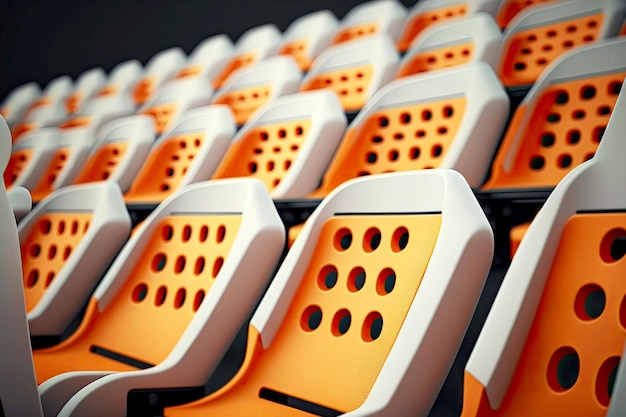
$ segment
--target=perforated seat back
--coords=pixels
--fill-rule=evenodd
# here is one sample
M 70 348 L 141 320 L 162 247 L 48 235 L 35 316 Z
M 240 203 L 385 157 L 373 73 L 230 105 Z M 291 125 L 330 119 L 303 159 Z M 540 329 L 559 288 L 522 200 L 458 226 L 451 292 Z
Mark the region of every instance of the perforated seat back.
M 302 233 L 291 249 L 251 321 L 246 359 L 238 375 L 218 393 L 186 406 L 166 410 L 166 415 L 177 416 L 222 415 L 249 415 L 253 412 L 276 416 L 317 415 L 338 415 L 356 410 L 362 415 L 403 415 L 410 410 L 417 413 L 427 412 L 439 388 L 417 381 L 417 367 L 435 381 L 444 375 L 457 348 L 447 344 L 465 331 L 441 334 L 440 353 L 430 356 L 432 367 L 424 366 L 428 360 L 422 354 L 434 347 L 436 336 L 418 328 L 432 326 L 422 319 L 449 313 L 448 324 L 457 321 L 463 329 L 470 317 L 463 317 L 479 290 L 473 287 L 484 279 L 493 247 L 488 226 L 462 177 L 456 172 L 442 170 L 433 172 L 387 174 L 351 181 L 323 201 L 307 222 Z M 467 296 L 454 314 L 448 306 L 442 285 L 455 281 L 454 267 L 439 264 L 443 248 L 449 249 L 451 264 L 457 263 L 459 249 L 477 253 L 479 262 L 468 268 Z M 446 238 L 450 225 L 462 219 L 472 225 L 453 243 Z M 468 212 L 452 213 L 450 204 L 467 204 Z M 432 304 L 421 303 L 431 296 L 438 300 Z M 476 237 L 475 244 L 467 244 L 468 236 Z M 439 279 L 437 290 L 429 286 Z M 419 385 L 420 396 L 414 395 Z
M 13 186 L 21 186 L 30 189 L 34 188 L 42 175 L 50 160 L 53 156 L 58 146 L 59 136 L 58 130 L 53 128 L 46 128 L 31 132 L 26 133 L 14 144 L 8 164 L 3 175 L 5 187 L 10 190 Z
M 149 116 L 141 115 L 136 115 L 114 120 L 103 126 L 101 130 L 106 132 L 93 148 L 90 153 L 86 162 L 72 183 L 78 184 L 102 181 L 112 181 L 118 183 L 123 193 L 127 190 L 135 176 L 142 166 L 154 142 L 155 134 L 154 121 Z
M 617 34 L 626 10 L 626 4 L 619 0 L 576 0 L 574 1 L 551 3 L 530 9 L 517 19 L 508 27 L 503 39 L 502 50 L 498 65 L 498 73 L 504 85 L 508 87 L 527 86 L 535 82 L 550 63 L 566 52 L 577 46 L 588 45 Z
M 223 104 L 229 106 L 234 115 L 236 123 L 240 125 L 244 124 L 253 113 L 267 103 L 278 97 L 296 92 L 302 78 L 301 72 L 294 59 L 289 56 L 282 55 L 268 58 L 258 63 L 239 70 L 231 74 L 221 89 L 217 91 L 213 100 L 213 104 Z
M 626 200 L 623 193 L 617 192 L 625 173 L 623 161 L 626 150 L 623 138 L 626 97 L 622 92 L 595 157 L 589 162 L 574 169 L 559 183 L 533 221 L 520 245 L 505 277 L 467 365 L 465 372 L 463 416 L 518 416 L 543 413 L 547 410 L 554 416 L 606 416 L 626 337 L 624 318 L 625 301 L 621 279 L 626 267 L 624 255 L 626 234 L 624 228 Z M 613 392 L 615 398 L 622 398 L 622 393 Z
M 407 12 L 406 8 L 396 0 L 373 0 L 355 6 L 345 15 L 336 31 L 331 42 L 333 45 L 377 34 L 387 34 L 394 42 L 398 39 L 403 24 L 406 18 Z
M 288 26 L 283 35 L 278 54 L 289 55 L 293 57 L 302 71 L 307 71 L 315 58 L 328 46 L 339 24 L 337 17 L 329 10 L 322 10 L 304 15 L 296 19 Z
M 324 177 L 321 187 L 309 196 L 323 197 L 337 186 L 349 179 L 359 176 L 378 173 L 435 168 L 451 168 L 460 171 L 472 186 L 477 186 L 483 181 L 489 161 L 506 122 L 509 105 L 507 96 L 493 71 L 486 63 L 479 62 L 456 68 L 396 80 L 381 89 L 368 103 L 351 124 Z
M 398 41 L 397 46 L 399 51 L 406 51 L 410 48 L 411 44 L 425 28 L 449 19 L 461 17 L 478 12 L 486 12 L 493 16 L 496 12 L 500 0 L 421 0 L 415 4 L 409 13 Z
M 94 97 L 90 100 L 81 108 L 79 112 L 70 116 L 62 123 L 58 127 L 62 130 L 70 130 L 76 128 L 89 128 L 97 131 L 103 124 L 113 120 L 133 114 L 135 111 L 135 106 L 131 97 L 126 94 L 116 94 L 114 95 L 106 95 Z
M 618 38 L 601 42 L 573 51 L 548 68 L 545 73 L 534 85 L 516 111 L 492 165 L 491 179 L 481 188 L 486 190 L 499 189 L 538 189 L 554 187 L 571 169 L 592 157 L 602 137 L 626 73 L 626 40 Z
M 184 66 L 187 60 L 186 55 L 183 50 L 177 47 L 173 47 L 156 53 L 148 62 L 145 66 L 142 79 L 134 86 L 132 94 L 133 99 L 136 105 L 140 106 L 152 98 L 157 92 L 162 84 L 166 81 L 174 77 Z
M 38 100 L 41 95 L 41 90 L 38 84 L 34 82 L 30 82 L 19 86 L 10 92 L 0 105 L 0 115 L 3 117 L 10 128 L 17 124 L 23 117 L 29 108 Z
M 328 48 L 317 57 L 312 67 L 303 79 L 301 90 L 331 89 L 338 95 L 344 110 L 351 112 L 360 110 L 376 91 L 393 79 L 398 67 L 399 57 L 390 38 L 385 35 L 379 35 L 352 42 L 338 45 Z
M 263 181 L 273 198 L 302 198 L 317 187 L 324 171 L 342 136 L 347 123 L 343 110 L 336 96 L 327 91 L 299 93 L 278 98 L 258 112 L 255 117 L 238 132 L 212 178 L 223 178 L 249 176 Z
M 486 13 L 479 12 L 459 19 L 455 19 L 432 26 L 425 30 L 415 39 L 411 47 L 403 57 L 396 77 L 402 77 L 438 69 L 461 65 L 478 61 L 483 61 L 488 63 L 495 69 L 502 40 L 502 35 L 492 16 Z
M 194 182 L 209 179 L 223 156 L 235 131 L 235 126 L 232 114 L 226 106 L 214 105 L 190 110 L 181 116 L 180 121 L 167 135 L 161 136 L 153 146 L 148 156 L 124 197 L 126 202 L 130 204 L 152 204 L 159 203 L 177 189 Z
M 68 114 L 78 113 L 91 98 L 105 86 L 107 77 L 103 69 L 101 68 L 94 68 L 84 72 L 76 79 L 72 93 L 66 98 L 65 103 L 66 109 Z
M 234 51 L 234 46 L 230 38 L 224 34 L 218 34 L 205 39 L 197 45 L 188 57 L 186 65 L 177 73 L 176 78 L 201 77 L 204 81 L 208 80 L 212 84 L 213 80 L 215 79 L 231 57 Z
M 143 72 L 143 68 L 141 64 L 138 60 L 133 59 L 117 64 L 110 72 L 107 80 L 107 84 L 96 94 L 100 97 L 103 96 L 121 94 L 130 96 L 136 83 L 142 78 Z
M 282 39 L 282 35 L 279 29 L 273 24 L 267 24 L 252 28 L 243 33 L 236 43 L 233 55 L 223 68 L 217 77 L 213 79 L 213 88 L 216 90 L 222 87 L 225 82 L 232 73 L 237 70 L 259 62 L 276 53 Z
M 503 0 L 498 8 L 496 15 L 496 21 L 499 27 L 503 29 L 506 28 L 513 19 L 515 17 L 527 8 L 527 7 L 541 5 L 548 3 L 553 3 L 562 0 Z

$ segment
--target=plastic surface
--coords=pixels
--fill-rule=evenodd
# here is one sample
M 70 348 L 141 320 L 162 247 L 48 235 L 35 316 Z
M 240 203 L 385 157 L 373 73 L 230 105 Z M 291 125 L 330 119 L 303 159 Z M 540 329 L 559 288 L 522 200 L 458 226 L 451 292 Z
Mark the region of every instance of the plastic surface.
M 215 79 L 231 57 L 234 51 L 234 46 L 230 38 L 224 34 L 218 34 L 205 39 L 197 45 L 188 57 L 186 65 L 175 77 L 179 78 L 199 77 L 205 81 L 207 80 L 212 84 L 213 80 Z
M 531 6 L 537 6 L 549 3 L 553 3 L 561 0 L 502 0 L 496 14 L 496 21 L 499 27 L 503 29 L 506 28 L 513 19 L 515 17 L 527 8 Z
M 27 189 L 23 187 L 18 186 L 14 187 L 7 191 L 8 198 L 14 213 L 15 219 L 18 223 L 32 208 L 32 199 L 30 193 Z
M 68 114 L 72 114 L 80 112 L 84 105 L 105 86 L 107 80 L 107 76 L 102 68 L 94 68 L 84 72 L 76 79 L 72 93 L 65 99 L 65 104 Z
M 3 176 L 5 185 L 9 190 L 14 186 L 20 186 L 31 190 L 36 186 L 57 149 L 60 136 L 58 130 L 53 128 L 46 128 L 24 134 L 19 141 L 14 144 L 9 161 Z
M 508 270 L 466 367 L 463 416 L 521 415 L 540 414 L 548 410 L 555 416 L 606 416 L 619 359 L 622 353 L 625 339 L 623 287 L 620 280 L 624 273 L 623 243 L 626 200 L 623 193 L 616 192 L 625 176 L 623 160 L 626 150 L 622 132 L 625 128 L 626 95 L 621 94 L 597 152 L 592 160 L 575 168 L 555 188 L 527 231 Z M 621 398 L 624 392 L 614 392 L 615 398 Z
M 143 74 L 143 68 L 141 64 L 138 60 L 133 59 L 117 64 L 110 72 L 107 80 L 107 84 L 97 93 L 97 96 L 118 95 L 130 95 L 135 85 L 141 78 Z
M 174 77 L 183 67 L 187 61 L 187 57 L 183 50 L 177 47 L 173 47 L 156 53 L 148 62 L 144 69 L 143 78 L 133 87 L 132 96 L 136 105 L 140 106 L 152 98 L 164 82 Z
M 0 105 L 0 113 L 10 128 L 11 128 L 20 121 L 28 109 L 38 100 L 41 95 L 41 90 L 38 84 L 34 82 L 30 82 L 19 86 L 10 92 Z
M 398 38 L 407 15 L 407 10 L 401 3 L 396 0 L 371 0 L 355 6 L 345 15 L 336 31 L 331 42 L 333 45 L 346 42 L 376 34 L 386 34 L 395 42 Z

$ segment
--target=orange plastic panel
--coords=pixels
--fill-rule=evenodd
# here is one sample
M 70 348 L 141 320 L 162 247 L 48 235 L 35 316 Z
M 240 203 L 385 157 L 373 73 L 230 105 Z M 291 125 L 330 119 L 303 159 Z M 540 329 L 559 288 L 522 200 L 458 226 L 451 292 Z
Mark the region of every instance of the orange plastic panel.
M 625 22 L 622 27 L 619 33 L 620 36 L 626 35 L 626 22 Z
M 198 76 L 202 71 L 202 66 L 198 65 L 194 65 L 196 66 L 189 66 L 183 69 L 177 74 L 176 78 L 179 79 L 193 77 Z
M 516 112 L 493 165 L 492 176 L 483 189 L 543 187 L 554 187 L 572 168 L 593 157 L 604 131 L 623 82 L 626 72 L 605 75 L 555 84 L 546 89 L 534 109 L 528 126 L 520 126 L 525 113 L 529 111 L 524 104 Z M 514 157 L 512 168 L 509 172 L 504 170 L 505 157 L 513 145 L 514 136 L 523 130 L 523 142 Z
M 366 121 L 360 130 L 350 129 L 350 136 L 359 135 L 355 137 L 346 137 L 325 176 L 322 186 L 310 197 L 324 197 L 337 186 L 350 179 L 360 176 L 379 173 L 434 168 L 439 167 L 455 137 L 465 112 L 466 97 L 451 97 L 451 98 L 433 102 L 408 104 L 375 112 Z
M 83 168 L 74 181 L 74 184 L 79 184 L 107 180 L 117 167 L 117 166 L 124 156 L 128 146 L 128 142 L 116 142 L 106 144 L 99 148 L 88 160 Z
M 367 215 L 336 216 L 326 221 L 306 271 L 275 338 L 265 351 L 260 344 L 255 329 L 251 328 L 247 354 L 242 370 L 224 389 L 207 398 L 183 407 L 166 410 L 166 416 L 308 416 L 312 414 L 298 410 L 291 399 L 299 399 L 343 413 L 356 409 L 364 402 L 377 378 L 401 327 L 418 289 L 438 236 L 441 220 L 440 214 L 388 215 Z
M 156 105 L 144 110 L 141 114 L 149 115 L 154 119 L 155 125 L 155 133 L 158 135 L 162 134 L 172 123 L 174 114 L 176 110 L 176 103 L 165 103 Z
M 98 92 L 97 96 L 101 97 L 103 96 L 112 95 L 116 93 L 117 93 L 118 89 L 117 86 L 113 85 L 108 85 L 103 88 Z
M 61 129 L 69 129 L 79 127 L 84 127 L 89 125 L 91 121 L 91 117 L 77 117 L 69 120 L 63 123 L 58 127 Z
M 134 266 L 133 270 L 113 301 L 100 313 L 96 302 L 92 304 L 89 312 L 79 330 L 67 342 L 50 349 L 37 351 L 34 355 L 35 367 L 39 383 L 63 372 L 74 370 L 129 370 L 128 361 L 105 358 L 107 351 L 141 362 L 134 369 L 158 364 L 171 352 L 192 319 L 213 284 L 237 234 L 241 219 L 240 214 L 224 215 L 178 213 L 161 220 Z
M 17 149 L 11 153 L 8 165 L 3 174 L 5 186 L 8 190 L 11 186 L 19 176 L 20 174 L 29 163 L 32 157 L 33 153 L 33 149 Z
M 245 88 L 233 91 L 230 91 L 220 96 L 215 102 L 215 104 L 223 104 L 229 106 L 233 112 L 237 124 L 242 125 L 247 121 L 251 114 L 266 103 L 269 98 L 271 91 L 271 85 L 257 85 L 257 86 Z
M 69 148 L 62 148 L 57 150 L 44 173 L 41 177 L 35 188 L 31 192 L 31 197 L 34 202 L 40 201 L 53 191 L 53 184 L 57 177 L 64 167 L 66 162 L 70 155 L 71 149 Z
M 11 133 L 12 137 L 12 142 L 15 143 L 23 134 L 36 129 L 38 125 L 34 122 L 25 122 L 27 123 L 22 123 L 18 125 L 13 129 Z
M 213 83 L 213 88 L 216 90 L 221 87 L 224 82 L 228 77 L 232 73 L 236 70 L 250 65 L 257 60 L 256 53 L 250 52 L 241 54 L 231 59 L 227 65 L 223 68 L 218 77 L 217 76 Z
M 133 99 L 136 105 L 142 105 L 151 98 L 154 93 L 155 81 L 153 77 L 146 77 L 137 83 L 133 91 Z
M 507 50 L 503 51 L 504 59 L 501 66 L 499 76 L 505 86 L 517 86 L 533 84 L 549 63 L 559 56 L 575 47 L 598 41 L 603 21 L 603 15 L 599 13 L 545 26 L 526 30 L 515 34 Z
M 449 6 L 424 12 L 414 16 L 407 24 L 403 33 L 398 42 L 398 50 L 403 52 L 409 49 L 412 42 L 424 29 L 432 24 L 437 23 L 451 18 L 460 17 L 466 15 L 468 11 L 468 4 L 465 2 Z
M 515 372 L 502 405 L 493 412 L 487 404 L 476 406 L 479 389 L 473 388 L 472 393 L 474 406 L 463 412 L 463 417 L 476 415 L 518 417 L 544 414 L 548 409 L 553 416 L 605 416 L 626 334 L 626 299 L 624 295 L 623 277 L 626 272 L 626 261 L 617 246 L 626 239 L 626 213 L 606 214 L 579 214 L 570 218 L 566 225 L 540 302 Z
M 26 306 L 27 313 L 37 305 L 56 275 L 60 272 L 73 251 L 82 239 L 88 228 L 92 217 L 92 213 L 70 212 L 46 212 L 39 217 L 21 246 L 21 250 Z
M 517 250 L 520 244 L 530 225 L 530 223 L 525 223 L 516 226 L 511 229 L 510 234 L 510 257 L 512 258 Z
M 68 114 L 72 114 L 76 112 L 81 101 L 81 95 L 78 93 L 72 93 L 66 100 L 65 106 L 68 113 Z
M 429 71 L 432 70 L 450 67 L 468 63 L 472 58 L 474 50 L 474 42 L 466 43 L 448 46 L 441 48 L 425 51 L 417 54 L 410 59 L 399 71 L 398 78 Z
M 9 113 L 10 109 L 11 108 L 7 106 L 1 109 L 0 110 L 0 115 L 4 118 L 6 118 L 8 113 Z
M 132 184 L 129 190 L 124 196 L 126 203 L 160 202 L 176 190 L 201 147 L 205 137 L 205 133 L 197 132 L 167 138 L 158 148 L 153 150 Z
M 260 126 L 250 130 L 247 135 L 231 146 L 222 161 L 213 178 L 252 177 L 262 180 L 271 192 L 286 175 L 293 162 L 298 156 L 300 148 L 306 140 L 311 127 L 311 121 L 306 119 L 282 122 L 274 125 Z
M 379 30 L 377 22 L 371 22 L 352 26 L 344 29 L 337 33 L 331 43 L 331 45 L 334 45 L 376 34 Z
M 547 3 L 551 3 L 556 0 L 504 0 L 499 9 L 498 13 L 496 17 L 496 22 L 501 29 L 505 28 L 516 15 L 529 6 Z
M 302 87 L 302 91 L 328 88 L 333 90 L 338 96 L 345 111 L 356 111 L 361 109 L 365 104 L 367 100 L 367 92 L 371 82 L 373 71 L 372 65 L 361 65 L 361 66 L 342 69 L 319 74 L 311 79 L 306 85 Z
M 302 71 L 307 71 L 311 65 L 311 61 L 307 55 L 308 42 L 305 38 L 300 40 L 294 41 L 286 44 L 282 46 L 279 52 L 280 55 L 289 55 L 293 57 L 298 65 Z

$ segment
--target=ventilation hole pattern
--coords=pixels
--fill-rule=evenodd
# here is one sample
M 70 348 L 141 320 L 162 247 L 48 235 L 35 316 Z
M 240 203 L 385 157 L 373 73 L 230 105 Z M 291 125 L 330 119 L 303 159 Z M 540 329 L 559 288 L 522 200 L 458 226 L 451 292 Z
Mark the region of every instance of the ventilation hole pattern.
M 73 251 L 83 238 L 88 229 L 92 214 L 88 213 L 58 213 L 44 213 L 39 217 L 21 246 L 22 267 L 25 280 L 24 284 L 26 305 L 27 311 L 32 310 L 40 300 L 55 277 L 63 268 Z
M 11 154 L 9 162 L 3 174 L 5 185 L 7 189 L 13 184 L 28 165 L 32 159 L 33 153 L 33 149 L 15 149 Z
M 169 128 L 174 119 L 174 115 L 176 114 L 176 103 L 165 103 L 163 104 L 156 105 L 144 110 L 144 111 L 141 113 L 152 117 L 155 123 L 155 133 L 158 135 L 162 134 L 167 128 Z
M 108 180 L 124 157 L 128 144 L 125 142 L 117 142 L 115 143 L 109 143 L 102 146 L 90 157 L 85 166 L 74 182 L 76 184 L 87 183 L 91 182 Z
M 566 224 L 530 330 L 513 378 L 504 401 L 497 414 L 518 417 L 535 414 L 547 409 L 559 410 L 568 415 L 604 415 L 609 402 L 626 332 L 624 309 L 626 294 L 623 285 L 623 277 L 626 270 L 626 260 L 622 258 L 611 262 L 605 262 L 603 252 L 619 243 L 626 233 L 621 227 L 626 221 L 626 213 L 580 214 L 572 216 Z
M 332 42 L 333 45 L 339 44 L 353 40 L 362 38 L 376 34 L 379 31 L 377 22 L 371 22 L 352 26 L 344 29 L 337 33 Z
M 70 156 L 70 148 L 62 148 L 57 150 L 51 161 L 36 186 L 31 192 L 31 194 L 33 201 L 39 201 L 53 191 L 53 184 L 65 166 L 66 163 Z
M 264 182 L 269 191 L 273 191 L 285 177 L 296 159 L 309 133 L 311 125 L 311 119 L 284 121 L 276 124 L 260 126 L 250 129 L 248 133 L 235 144 L 233 144 L 225 156 L 221 166 L 215 174 L 214 178 L 253 177 Z
M 460 3 L 451 6 L 428 11 L 415 16 L 411 20 L 405 27 L 405 29 L 398 43 L 398 48 L 400 51 L 404 51 L 408 50 L 413 40 L 427 27 L 433 24 L 439 23 L 448 19 L 462 17 L 468 13 L 468 3 Z
M 524 9 L 530 6 L 555 2 L 555 0 L 505 0 L 499 8 L 498 13 L 496 17 L 496 21 L 500 28 L 505 28 L 509 24 L 512 19 Z
M 472 60 L 474 46 L 473 42 L 465 43 L 421 52 L 413 56 L 399 71 L 398 77 L 404 77 L 410 75 L 426 72 L 431 70 L 451 67 L 468 63 Z
M 337 71 L 332 71 L 319 74 L 312 77 L 303 90 L 330 89 L 337 94 L 345 111 L 355 111 L 361 109 L 365 104 L 367 100 L 367 94 L 372 80 L 373 70 L 373 65 L 363 65 L 361 66 L 347 68 Z
M 251 114 L 265 104 L 269 99 L 271 92 L 271 85 L 259 85 L 252 87 L 231 91 L 230 91 L 220 96 L 215 102 L 215 104 L 223 104 L 229 106 L 233 112 L 237 124 L 242 125 L 247 121 Z
M 241 68 L 246 67 L 252 64 L 256 61 L 256 54 L 252 52 L 244 53 L 232 58 L 228 63 L 223 69 L 221 73 L 217 76 L 213 83 L 213 87 L 215 90 L 219 89 L 230 75 L 235 71 Z
M 500 72 L 500 78 L 505 86 L 514 86 L 532 84 L 549 64 L 556 58 L 574 47 L 594 42 L 599 39 L 603 18 L 602 14 L 597 14 L 554 24 L 544 27 L 522 31 L 515 35 L 506 51 Z
M 303 71 L 307 71 L 311 64 L 311 58 L 310 60 L 307 53 L 308 51 L 308 41 L 303 39 L 301 40 L 297 40 L 286 44 L 281 47 L 279 54 L 284 55 L 288 55 L 294 58 L 299 67 Z

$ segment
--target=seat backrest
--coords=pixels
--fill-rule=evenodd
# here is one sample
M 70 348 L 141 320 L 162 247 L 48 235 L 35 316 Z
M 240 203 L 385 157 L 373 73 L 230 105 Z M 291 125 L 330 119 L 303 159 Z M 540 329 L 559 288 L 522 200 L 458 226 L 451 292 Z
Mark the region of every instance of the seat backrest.
M 118 94 L 131 95 L 134 87 L 140 80 L 143 75 L 143 68 L 142 63 L 135 59 L 133 59 L 117 64 L 110 72 L 106 84 L 97 94 L 98 96 L 102 96 Z
M 3 335 L 0 339 L 0 366 L 3 370 L 3 376 L 0 380 L 0 413 L 7 417 L 28 415 L 35 417 L 43 416 L 33 366 L 30 341 L 25 308 L 19 247 L 19 240 L 15 218 L 3 182 L 0 182 L 0 268 L 3 277 L 0 281 L 0 326 L 3 330 Z M 9 160 L 12 141 L 9 129 L 3 117 L 0 117 L 0 170 L 4 170 Z
M 343 110 L 336 96 L 328 91 L 295 94 L 281 97 L 259 110 L 251 120 L 238 131 L 216 171 L 213 178 L 223 178 L 249 176 L 263 181 L 273 198 L 303 198 L 317 187 L 326 168 L 340 141 L 347 123 Z
M 98 96 L 94 97 L 83 106 L 78 113 L 73 114 L 58 126 L 62 130 L 72 129 L 80 127 L 83 128 L 88 127 L 94 130 L 98 129 L 105 123 L 115 119 L 133 114 L 136 108 L 132 99 L 128 94 L 119 93 L 121 94 L 111 94 Z
M 212 105 L 196 109 L 192 109 L 181 115 L 179 123 L 170 131 L 158 139 L 153 146 L 149 154 L 124 197 L 127 204 L 157 204 L 178 189 L 191 183 L 209 179 L 225 153 L 235 132 L 235 125 L 231 111 L 227 106 L 219 105 Z
M 393 42 L 387 35 L 382 34 L 361 39 L 352 42 L 339 44 L 328 48 L 317 57 L 311 68 L 302 81 L 301 90 L 331 89 L 338 95 L 344 109 L 349 112 L 359 111 L 376 91 L 393 79 L 398 68 L 399 56 L 395 50 Z
M 509 100 L 491 67 L 483 61 L 453 68 L 395 80 L 383 87 L 368 103 L 350 125 L 339 148 L 324 177 L 321 187 L 313 193 L 310 197 L 323 197 L 346 180 L 360 176 L 378 173 L 435 168 L 451 168 L 461 172 L 473 188 L 479 186 L 484 179 L 492 155 L 506 123 L 509 110 Z
M 396 0 L 371 0 L 364 3 L 356 5 L 344 16 L 332 39 L 331 44 L 334 45 L 377 34 L 386 34 L 395 42 L 398 38 L 407 15 L 407 10 L 401 3 Z
M 278 97 L 297 92 L 302 78 L 302 74 L 294 59 L 289 56 L 282 55 L 271 57 L 253 65 L 247 66 L 232 73 L 220 89 L 216 93 L 212 102 L 216 104 L 223 104 L 229 106 L 234 114 L 235 120 L 238 125 L 243 125 L 255 111 L 267 103 Z
M 284 246 L 284 228 L 264 186 L 254 179 L 239 179 L 197 183 L 182 189 L 154 210 L 120 252 L 93 294 L 81 325 L 71 338 L 49 350 L 38 350 L 35 355 L 36 367 L 39 382 L 72 370 L 97 371 L 136 370 L 158 364 L 167 359 L 171 362 L 187 361 L 190 373 L 213 368 L 249 315 L 275 268 Z M 211 352 L 212 363 L 208 362 L 201 352 Z M 219 322 L 205 328 L 206 322 L 217 318 Z M 70 362 L 57 360 L 68 355 L 73 358 Z M 58 377 L 55 382 L 63 384 L 63 377 Z M 194 356 L 188 352 L 195 345 Z M 202 383 L 198 376 L 192 382 Z
M 246 357 L 239 373 L 220 393 L 186 406 L 187 415 L 251 415 L 256 412 L 274 416 L 293 416 L 305 411 L 318 415 L 347 415 L 376 416 L 427 415 L 453 360 L 480 293 L 491 262 L 493 239 L 489 225 L 469 187 L 460 174 L 450 170 L 433 171 L 386 174 L 350 181 L 325 199 L 307 221 L 302 232 L 287 255 L 250 322 Z M 165 409 L 165 415 L 177 415 L 175 409 Z
M 551 62 L 561 55 L 577 46 L 588 45 L 617 34 L 626 12 L 626 4 L 621 0 L 573 0 L 571 1 L 550 3 L 528 9 L 508 27 L 504 35 L 498 66 L 498 73 L 504 85 L 508 87 L 521 87 L 533 84 Z
M 131 221 L 125 206 L 119 186 L 112 182 L 102 182 L 98 184 L 65 187 L 53 193 L 39 203 L 19 224 L 26 307 L 31 335 L 61 335 L 69 326 L 72 320 L 78 316 L 98 282 L 130 234 Z
M 501 29 L 505 29 L 514 18 L 523 11 L 530 6 L 542 5 L 548 3 L 554 3 L 561 0 L 502 0 L 495 15 L 496 22 Z
M 266 24 L 246 30 L 235 43 L 235 48 L 231 58 L 222 69 L 220 73 L 213 80 L 213 88 L 216 90 L 220 88 L 234 71 L 259 62 L 270 56 L 274 55 L 277 51 L 282 39 L 282 33 L 274 24 Z
M 0 114 L 6 121 L 10 128 L 17 124 L 28 110 L 41 96 L 41 90 L 38 84 L 34 82 L 28 82 L 13 89 L 0 105 Z
M 476 416 L 518 416 L 541 415 L 548 411 L 554 417 L 577 415 L 594 417 L 606 415 L 626 337 L 625 308 L 623 278 L 626 268 L 625 194 L 620 191 L 626 171 L 623 161 L 626 151 L 623 133 L 626 128 L 626 95 L 621 93 L 603 139 L 593 159 L 571 171 L 555 188 L 533 221 L 519 247 L 506 274 L 465 369 L 463 417 Z M 623 400 L 623 391 L 612 393 Z
M 89 100 L 93 96 L 99 92 L 105 85 L 107 80 L 107 76 L 102 68 L 93 68 L 82 73 L 76 80 L 72 92 L 65 101 L 66 110 L 68 114 L 73 114 L 78 113 Z
M 20 186 L 32 190 L 40 179 L 49 162 L 54 155 L 58 147 L 59 137 L 59 131 L 55 128 L 44 128 L 35 131 L 26 133 L 14 144 L 8 164 L 3 175 L 6 188 L 10 189 L 14 186 Z
M 155 136 L 154 120 L 150 117 L 145 115 L 135 115 L 110 121 L 99 130 L 98 137 L 103 132 L 91 151 L 86 162 L 72 183 L 77 184 L 88 183 L 100 181 L 111 181 L 117 183 L 123 192 L 127 191 L 131 183 L 143 165 L 154 142 Z
M 397 43 L 398 50 L 403 52 L 408 50 L 416 37 L 427 27 L 441 22 L 450 19 L 461 17 L 478 12 L 485 12 L 494 15 L 501 0 L 419 0 L 410 11 L 403 28 L 401 30 L 401 35 Z
M 187 56 L 181 48 L 177 47 L 173 47 L 157 53 L 149 60 L 144 69 L 143 78 L 134 86 L 132 94 L 135 104 L 140 106 L 152 98 L 154 94 L 158 91 L 161 84 L 175 76 L 184 66 L 187 60 Z
M 321 10 L 319 11 L 306 14 L 296 19 L 288 26 L 283 35 L 278 54 L 289 55 L 293 57 L 302 71 L 307 71 L 315 58 L 328 46 L 339 24 L 337 17 L 329 10 Z
M 480 61 L 488 62 L 495 69 L 502 42 L 502 35 L 492 16 L 483 12 L 478 12 L 461 18 L 449 20 L 436 25 L 431 25 L 420 33 L 414 40 L 410 48 L 403 57 L 400 66 L 397 77 L 402 77 L 423 72 Z
M 25 215 L 29 213 L 32 208 L 32 199 L 30 193 L 27 189 L 23 187 L 17 186 L 18 187 L 13 187 L 9 190 L 7 190 L 7 195 L 15 217 L 15 220 L 19 223 Z
M 218 34 L 203 40 L 197 45 L 188 57 L 186 65 L 177 73 L 176 78 L 200 77 L 212 85 L 213 81 L 219 74 L 228 61 L 232 57 L 234 50 L 234 46 L 232 41 L 226 34 Z
M 482 188 L 486 190 L 497 190 L 542 189 L 554 187 L 571 169 L 593 156 L 603 134 L 626 74 L 626 39 L 616 38 L 577 48 L 549 66 L 533 86 L 516 110 L 492 164 L 491 177 Z

